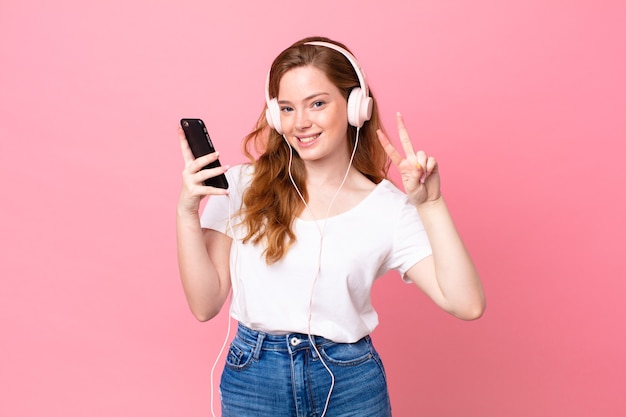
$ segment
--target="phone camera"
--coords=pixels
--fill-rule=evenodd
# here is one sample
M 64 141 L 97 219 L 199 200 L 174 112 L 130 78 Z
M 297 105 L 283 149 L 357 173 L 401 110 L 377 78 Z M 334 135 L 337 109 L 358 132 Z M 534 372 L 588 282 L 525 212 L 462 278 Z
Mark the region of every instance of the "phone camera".
M 188 121 L 183 121 L 183 125 L 184 127 L 188 127 L 189 125 Z

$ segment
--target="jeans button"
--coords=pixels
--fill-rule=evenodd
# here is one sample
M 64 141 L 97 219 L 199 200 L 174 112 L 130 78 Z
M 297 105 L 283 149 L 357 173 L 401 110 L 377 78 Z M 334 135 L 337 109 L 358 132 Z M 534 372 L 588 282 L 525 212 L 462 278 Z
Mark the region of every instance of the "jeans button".
M 290 344 L 295 347 L 295 346 L 299 345 L 301 341 L 296 337 L 292 337 L 290 340 Z

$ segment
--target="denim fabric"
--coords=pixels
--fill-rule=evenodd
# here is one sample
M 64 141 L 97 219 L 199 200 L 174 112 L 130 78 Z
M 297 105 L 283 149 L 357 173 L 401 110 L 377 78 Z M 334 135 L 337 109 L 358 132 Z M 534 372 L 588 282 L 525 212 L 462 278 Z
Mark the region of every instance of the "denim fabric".
M 308 335 L 297 333 L 282 335 L 272 335 L 251 330 L 239 323 L 238 332 L 230 346 L 221 380 L 222 417 L 318 417 L 322 416 L 331 384 L 331 377 L 310 342 Z M 325 417 L 391 417 L 391 411 L 384 368 L 369 336 L 351 344 L 337 343 L 315 335 L 314 341 L 323 360 L 333 373 L 335 382 Z

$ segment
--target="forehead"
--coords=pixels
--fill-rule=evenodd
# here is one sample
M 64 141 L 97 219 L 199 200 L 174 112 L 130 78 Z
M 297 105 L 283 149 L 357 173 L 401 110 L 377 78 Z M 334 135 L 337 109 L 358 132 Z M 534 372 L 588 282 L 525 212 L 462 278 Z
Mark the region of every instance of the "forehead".
M 313 66 L 303 66 L 291 69 L 283 75 L 279 83 L 279 92 L 278 96 L 279 100 L 296 100 L 300 98 L 308 97 L 312 94 L 324 93 L 329 94 L 340 94 L 339 90 L 329 79 L 323 71 Z

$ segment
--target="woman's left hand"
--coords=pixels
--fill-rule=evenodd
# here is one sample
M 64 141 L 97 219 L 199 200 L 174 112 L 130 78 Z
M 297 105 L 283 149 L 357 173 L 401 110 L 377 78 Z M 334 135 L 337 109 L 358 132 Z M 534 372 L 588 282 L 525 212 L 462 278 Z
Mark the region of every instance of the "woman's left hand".
M 397 112 L 397 126 L 400 139 L 405 154 L 404 158 L 398 150 L 396 150 L 384 133 L 379 129 L 377 133 L 379 140 L 390 159 L 400 172 L 405 192 L 411 201 L 417 206 L 424 203 L 435 201 L 441 197 L 440 186 L 440 179 L 438 171 L 438 164 L 434 157 L 428 155 L 422 150 L 415 152 L 401 114 Z

